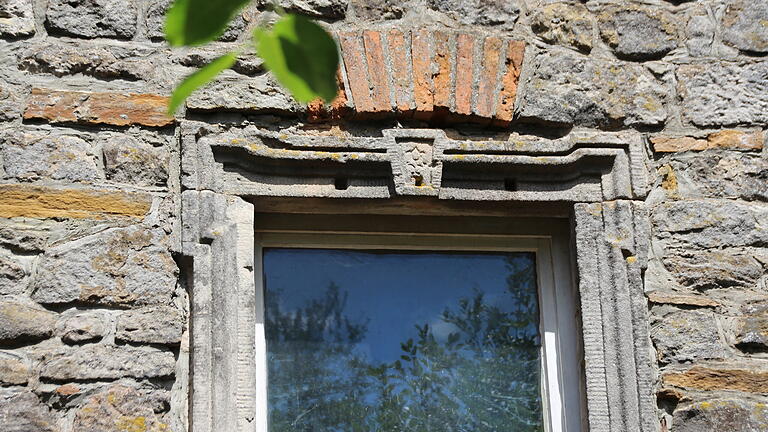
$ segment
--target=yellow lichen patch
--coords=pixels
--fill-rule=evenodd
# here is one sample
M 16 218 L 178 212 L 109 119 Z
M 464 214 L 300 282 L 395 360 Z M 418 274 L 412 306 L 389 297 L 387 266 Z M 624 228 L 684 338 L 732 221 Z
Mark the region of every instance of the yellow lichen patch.
M 626 258 L 626 262 L 629 264 L 633 264 L 637 262 L 637 257 L 635 256 L 630 256 Z
M 131 417 L 125 416 L 117 419 L 115 423 L 118 430 L 126 432 L 146 432 L 148 431 L 145 417 Z
M 122 217 L 141 218 L 147 214 L 151 205 L 151 196 L 143 193 L 135 193 L 100 190 L 94 190 L 55 188 L 15 184 L 13 185 L 0 185 L 0 217 L 6 218 L 23 217 L 44 219 L 53 218 L 93 219 L 98 220 L 114 217 Z
M 678 188 L 678 184 L 675 173 L 673 169 L 670 164 L 665 164 L 658 169 L 658 172 L 662 177 L 661 187 L 667 191 L 671 193 L 676 193 Z

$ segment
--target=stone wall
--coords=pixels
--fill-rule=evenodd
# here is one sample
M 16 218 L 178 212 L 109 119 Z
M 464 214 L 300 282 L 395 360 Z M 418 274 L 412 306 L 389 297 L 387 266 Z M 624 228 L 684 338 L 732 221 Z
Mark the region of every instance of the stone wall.
M 340 137 L 369 135 L 399 122 L 412 127 L 442 126 L 450 136 L 509 138 L 528 134 L 559 137 L 582 131 L 638 131 L 645 134 L 652 190 L 644 197 L 652 219 L 650 262 L 644 276 L 652 338 L 657 356 L 659 430 L 686 432 L 713 430 L 768 430 L 768 160 L 764 132 L 768 119 L 768 2 L 737 0 L 664 1 L 434 0 L 280 0 L 282 7 L 321 19 L 339 33 L 348 67 L 341 76 L 347 97 L 329 108 L 298 106 L 266 75 L 259 59 L 248 53 L 212 85 L 194 95 L 177 119 L 164 115 L 165 100 L 181 77 L 249 37 L 249 29 L 270 17 L 257 1 L 236 20 L 218 42 L 206 48 L 170 50 L 162 41 L 162 21 L 168 0 L 0 0 L 0 383 L 0 428 L 4 431 L 183 431 L 187 424 L 189 303 L 178 239 L 181 127 L 189 120 L 203 121 L 225 130 L 230 123 L 267 125 L 275 130 Z M 410 51 L 396 57 L 399 37 L 426 38 L 412 46 L 456 55 L 456 64 L 473 65 L 474 79 L 490 83 L 486 58 L 509 53 L 496 66 L 497 87 L 463 89 L 459 69 Z M 423 75 L 405 87 L 422 89 L 409 95 L 381 93 L 382 76 L 370 67 L 354 78 L 349 55 L 395 70 L 404 57 Z M 499 45 L 491 54 L 472 47 L 472 57 L 460 55 L 471 39 L 477 47 Z M 525 41 L 525 57 L 517 56 L 512 41 Z M 486 103 L 488 91 L 505 102 L 497 106 Z M 370 102 L 355 96 L 370 91 Z

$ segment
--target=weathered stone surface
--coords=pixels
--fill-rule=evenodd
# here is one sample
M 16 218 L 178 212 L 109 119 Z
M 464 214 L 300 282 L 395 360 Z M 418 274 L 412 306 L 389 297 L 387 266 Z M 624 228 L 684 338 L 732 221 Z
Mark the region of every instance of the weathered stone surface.
M 677 32 L 673 17 L 668 13 L 661 9 L 646 7 L 630 7 L 623 5 L 619 7 L 610 7 L 597 16 L 602 39 L 613 48 L 618 57 L 634 60 L 644 60 L 661 58 L 677 46 Z
M 231 69 L 237 73 L 249 76 L 254 76 L 260 74 L 265 71 L 263 60 L 254 53 L 242 53 L 237 58 Z M 221 55 L 221 53 L 215 50 L 208 50 L 201 48 L 184 53 L 178 60 L 178 63 L 183 66 L 198 68 L 203 67 Z
M 581 4 L 556 3 L 546 5 L 537 10 L 531 19 L 532 30 L 546 42 L 573 47 L 588 53 L 592 48 L 592 33 L 594 25 L 589 11 Z
M 723 32 L 723 41 L 743 51 L 758 53 L 768 53 L 768 3 L 740 0 L 730 0 L 722 18 Z
M 29 381 L 30 369 L 22 357 L 11 352 L 4 352 L 0 351 L 0 385 L 24 385 Z
M 725 149 L 749 151 L 750 150 L 762 150 L 765 138 L 763 132 L 760 130 L 750 132 L 746 131 L 732 130 L 724 130 L 711 133 L 705 138 L 697 138 L 689 136 L 677 137 L 664 135 L 653 137 L 651 141 L 656 152 L 676 152 L 689 151 L 693 150 L 698 151 L 714 149 Z
M 280 0 L 276 3 L 284 9 L 306 15 L 325 18 L 338 19 L 344 18 L 349 0 Z M 265 8 L 274 4 L 268 0 L 258 0 L 258 4 L 260 8 Z
M 668 255 L 662 258 L 664 265 L 672 274 L 678 282 L 685 286 L 698 290 L 735 287 L 753 287 L 763 274 L 763 265 L 752 255 L 739 250 L 718 249 L 706 251 L 684 251 Z
M 675 362 L 692 362 L 711 359 L 721 359 L 727 356 L 726 348 L 719 335 L 714 314 L 710 311 L 676 311 L 657 319 L 652 325 L 651 336 L 657 350 L 659 361 L 665 364 Z
M 763 226 L 768 217 L 768 206 L 757 204 L 752 204 L 723 200 L 687 200 L 660 204 L 652 210 L 652 220 L 661 237 L 670 237 L 681 242 L 681 246 L 691 245 L 701 247 L 744 246 L 768 244 L 768 231 Z
M 92 76 L 103 79 L 116 79 L 133 80 L 150 79 L 155 71 L 154 65 L 143 57 L 145 53 L 140 50 L 120 49 L 109 49 L 102 46 L 79 44 L 68 44 L 58 41 L 39 43 L 31 46 L 25 51 L 19 63 L 20 68 L 35 73 L 49 73 L 58 77 L 77 74 Z
M 737 332 L 735 336 L 736 340 L 736 347 L 748 352 L 759 351 L 763 352 L 768 351 L 768 311 L 763 311 L 762 313 L 746 316 L 739 319 L 738 328 Z
M 675 195 L 681 198 L 739 198 L 751 201 L 755 200 L 768 201 L 768 190 L 765 186 L 768 181 L 768 159 L 758 154 L 748 154 L 732 152 L 707 152 L 700 154 L 680 155 L 669 161 L 670 167 L 674 170 L 676 182 Z
M 71 348 L 60 355 L 51 358 L 42 364 L 40 374 L 42 378 L 60 381 L 71 380 L 110 379 L 117 379 L 125 377 L 142 378 L 155 378 L 172 376 L 174 372 L 175 360 L 173 353 L 150 348 L 141 348 L 126 346 L 114 346 L 98 344 L 91 344 Z
M 96 157 L 91 150 L 93 145 L 78 137 L 69 135 L 55 135 L 36 133 L 25 133 L 20 131 L 2 137 L 0 153 L 5 171 L 7 176 L 26 181 L 44 179 L 64 180 L 70 182 L 90 182 L 105 177 L 96 163 Z
M 664 107 L 666 91 L 650 74 L 638 65 L 593 59 L 565 51 L 552 52 L 538 55 L 534 62 L 532 79 L 523 87 L 520 115 L 523 119 L 566 125 L 593 126 L 611 128 L 629 125 L 655 125 L 664 123 L 668 115 Z
M 128 136 L 119 136 L 113 138 L 104 144 L 103 150 L 106 175 L 109 180 L 143 186 L 151 186 L 164 185 L 167 179 L 170 153 L 164 148 L 157 148 Z
M 0 422 L 3 432 L 58 432 L 59 428 L 56 426 L 56 422 L 47 406 L 40 402 L 37 396 L 30 391 L 25 390 L 21 391 L 9 390 L 4 391 L 0 390 Z
M 130 39 L 135 35 L 137 19 L 137 6 L 134 0 L 49 0 L 46 16 L 46 25 L 49 32 L 78 37 L 90 38 L 101 37 L 112 37 L 122 39 Z
M 78 123 L 94 125 L 101 124 L 120 126 L 138 125 L 154 127 L 162 127 L 174 124 L 174 119 L 167 115 L 168 97 L 151 94 L 136 94 L 73 92 L 34 88 L 24 114 L 24 118 L 28 120 L 43 120 L 53 123 Z
M 503 28 L 511 29 L 519 18 L 521 11 L 520 2 L 516 0 L 471 0 L 467 1 L 461 0 L 428 0 L 427 4 L 431 9 L 445 13 L 464 24 L 473 24 L 485 26 L 499 26 Z
M 4 255 L 0 255 L 0 295 L 10 295 L 21 294 L 23 290 L 22 281 L 26 274 L 25 269 L 19 261 L 9 256 Z
M 68 314 L 60 318 L 56 326 L 56 332 L 65 343 L 73 344 L 100 340 L 107 332 L 105 318 L 102 313 L 96 312 L 81 312 L 73 314 Z
M 21 113 L 24 107 L 24 103 L 17 87 L 11 85 L 1 78 L 0 79 L 0 121 L 11 121 L 21 117 Z
M 722 390 L 735 390 L 750 393 L 768 393 L 768 372 L 763 370 L 749 367 L 739 368 L 720 367 L 716 368 L 712 367 L 695 366 L 683 372 L 667 372 L 662 375 L 662 380 L 665 385 L 671 385 L 679 387 L 705 391 Z
M 754 402 L 750 400 L 732 398 L 734 399 L 715 399 L 693 403 L 688 405 L 681 406 L 673 413 L 673 429 L 676 432 L 732 431 L 747 432 L 756 432 L 768 430 L 768 405 L 764 402 Z
M 172 1 L 173 0 L 150 0 L 147 12 L 147 36 L 152 40 L 163 40 L 165 36 L 164 29 L 165 19 L 165 15 Z M 235 41 L 243 31 L 247 25 L 248 21 L 243 14 L 237 16 L 231 21 L 222 35 L 218 40 L 228 42 Z
M 52 334 L 54 325 L 56 320 L 56 314 L 48 311 L 31 302 L 23 301 L 12 298 L 0 299 L 0 342 L 5 343 L 14 343 L 38 340 L 47 338 Z
M 33 284 L 34 288 L 33 299 L 44 304 L 79 302 L 112 305 L 139 305 L 168 303 L 175 286 L 177 267 L 168 250 L 164 234 L 158 230 L 150 230 L 137 226 L 113 229 L 50 249 L 43 255 L 38 268 L 38 275 Z
M 39 231 L 29 230 L 21 226 L 0 227 L 0 244 L 13 250 L 17 250 L 23 253 L 34 252 L 41 252 L 45 245 L 45 238 Z
M 686 46 L 690 55 L 698 57 L 701 56 L 707 56 L 711 54 L 712 46 L 714 39 L 716 30 L 716 26 L 714 22 L 709 16 L 705 8 L 694 10 L 688 20 L 686 27 Z
M 81 432 L 171 432 L 170 426 L 162 421 L 161 414 L 166 408 L 154 397 L 131 387 L 120 385 L 114 385 L 100 392 L 88 400 L 86 404 L 76 411 L 74 419 L 74 430 Z
M 33 12 L 33 3 L 28 0 L 4 0 L 0 5 L 0 36 L 6 38 L 16 38 L 33 35 L 35 32 L 35 26 Z
M 131 342 L 176 345 L 180 343 L 184 324 L 182 316 L 175 307 L 150 307 L 136 310 L 123 312 L 117 318 L 116 340 Z
M 720 305 L 718 302 L 700 295 L 684 294 L 671 292 L 653 291 L 647 294 L 649 302 L 659 304 L 665 304 L 702 307 L 716 307 Z
M 732 63 L 706 63 L 683 65 L 678 68 L 677 76 L 678 82 L 678 91 L 683 100 L 682 111 L 685 119 L 697 126 L 722 126 L 742 124 L 768 124 L 768 82 L 765 78 L 768 74 L 768 62 L 742 64 Z
M 34 186 L 19 184 L 0 185 L 0 217 L 10 218 L 14 217 L 45 218 L 103 219 L 112 218 L 141 218 L 147 214 L 151 205 L 151 196 L 147 194 L 101 190 L 95 190 Z
M 221 78 L 192 94 L 187 100 L 186 104 L 189 109 L 206 111 L 217 110 L 271 112 L 297 112 L 303 110 L 284 90 L 271 79 L 266 76 L 251 78 L 244 78 L 240 76 Z
M 405 5 L 402 1 L 394 0 L 349 0 L 350 5 L 349 8 L 354 11 L 354 15 L 365 20 L 375 21 L 397 19 L 402 17 L 406 9 Z

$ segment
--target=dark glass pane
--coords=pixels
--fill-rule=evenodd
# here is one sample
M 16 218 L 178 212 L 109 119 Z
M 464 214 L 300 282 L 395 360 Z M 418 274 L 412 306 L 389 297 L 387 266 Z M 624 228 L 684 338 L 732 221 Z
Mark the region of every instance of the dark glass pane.
M 542 431 L 538 302 L 533 253 L 452 253 L 273 248 L 264 250 L 264 268 L 269 387 L 268 391 L 270 431 L 335 432 L 493 432 Z

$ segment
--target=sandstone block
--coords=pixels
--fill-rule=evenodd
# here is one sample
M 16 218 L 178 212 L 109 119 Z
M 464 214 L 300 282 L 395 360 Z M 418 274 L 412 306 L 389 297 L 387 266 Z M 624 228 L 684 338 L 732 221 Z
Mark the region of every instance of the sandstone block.
M 117 379 L 126 377 L 141 378 L 156 378 L 172 376 L 174 372 L 175 360 L 173 353 L 150 348 L 139 348 L 127 346 L 115 346 L 95 344 L 72 347 L 63 354 L 51 358 L 42 364 L 40 374 L 42 378 L 62 381 L 75 380 Z
M 180 344 L 184 323 L 183 318 L 177 309 L 173 307 L 150 307 L 121 313 L 117 319 L 117 332 L 115 336 L 116 340 L 131 342 L 173 345 Z
M 87 401 L 81 408 L 76 411 L 74 419 L 74 430 L 81 432 L 124 432 L 128 431 L 145 432 L 170 432 L 170 427 L 162 421 L 161 416 L 164 407 L 157 408 L 158 401 L 150 395 L 136 389 L 122 385 L 113 385 L 98 393 Z
M 96 157 L 93 153 L 91 144 L 76 136 L 16 132 L 3 137 L 1 142 L 0 153 L 5 171 L 7 176 L 26 181 L 44 179 L 62 180 L 70 182 L 90 182 L 103 178 L 103 174 L 96 163 Z
M 662 125 L 668 117 L 664 107 L 666 90 L 645 70 L 638 65 L 587 58 L 567 51 L 554 52 L 541 54 L 534 60 L 533 73 L 522 94 L 520 117 L 527 120 L 562 125 L 609 127 L 636 125 Z
M 734 390 L 749 393 L 768 393 L 768 372 L 758 369 L 735 367 L 713 367 L 695 366 L 685 371 L 679 372 L 667 372 L 662 375 L 662 380 L 665 385 L 672 385 L 678 387 L 705 391 L 726 390 Z
M 160 231 L 135 226 L 131 227 L 111 229 L 85 238 L 50 249 L 43 255 L 38 268 L 38 275 L 33 284 L 34 289 L 33 298 L 43 304 L 78 302 L 108 305 L 141 305 L 169 303 L 176 281 L 177 267 L 167 248 L 165 235 Z
M 4 352 L 0 351 L 0 386 L 5 385 L 26 385 L 29 379 L 30 370 L 22 357 L 11 352 Z
M 743 51 L 754 53 L 768 53 L 768 3 L 739 0 L 730 0 L 728 4 L 722 19 L 723 33 L 723 41 Z
M 751 150 L 762 150 L 764 142 L 764 135 L 761 130 L 753 131 L 726 130 L 711 133 L 705 138 L 696 138 L 688 136 L 679 137 L 663 136 L 657 136 L 651 139 L 655 151 L 664 153 L 675 152 L 689 151 L 693 150 L 698 151 L 714 149 L 727 149 L 748 151 Z
M 509 29 L 513 28 L 521 13 L 520 1 L 514 0 L 471 0 L 467 1 L 457 0 L 428 0 L 427 4 L 430 9 L 445 13 L 463 24 L 475 24 L 483 26 L 498 26 L 502 28 Z
M 110 218 L 142 218 L 148 213 L 152 200 L 150 195 L 142 193 L 133 193 L 102 190 L 94 190 L 63 188 L 56 188 L 16 184 L 0 185 L 0 217 L 9 218 L 19 217 L 36 218 L 60 218 L 93 219 L 98 220 Z
M 35 394 L 30 391 L 24 390 L 20 391 L 16 390 L 10 390 L 4 391 L 0 390 L 0 423 L 3 427 L 3 432 L 58 432 L 60 429 L 56 426 L 56 422 L 47 406 L 42 403 Z
M 720 305 L 718 302 L 700 295 L 687 294 L 671 292 L 653 291 L 647 294 L 649 302 L 659 304 L 664 304 L 703 307 L 716 307 Z
M 15 343 L 40 340 L 48 337 L 52 334 L 56 319 L 56 314 L 48 311 L 33 303 L 10 298 L 5 298 L 0 301 L 0 343 Z
M 155 127 L 162 127 L 174 124 L 174 119 L 167 115 L 168 98 L 163 96 L 148 94 L 93 93 L 83 92 L 61 91 L 55 90 L 34 88 L 23 117 L 28 120 L 43 120 L 53 123 L 76 123 L 96 125 L 103 124 L 118 126 L 137 125 Z
M 582 4 L 555 3 L 545 5 L 537 10 L 532 17 L 532 29 L 540 38 L 549 43 L 573 47 L 584 52 L 590 52 L 592 48 L 592 33 L 594 26 L 591 14 Z
M 18 260 L 13 258 L 10 256 L 0 255 L 0 295 L 10 295 L 21 294 L 23 291 L 22 279 L 26 276 L 26 272 L 22 264 Z
M 677 46 L 677 31 L 673 17 L 668 13 L 661 9 L 646 7 L 622 7 L 610 7 L 600 14 L 598 18 L 600 33 L 603 40 L 613 48 L 617 56 L 627 59 L 636 60 L 645 60 L 661 58 Z
M 74 344 L 100 340 L 107 332 L 107 328 L 103 314 L 98 312 L 78 312 L 80 313 L 71 314 L 61 317 L 56 326 L 56 332 L 66 344 Z
M 35 25 L 33 13 L 33 3 L 28 0 L 5 0 L 0 5 L 0 37 L 13 39 L 33 35 L 35 32 Z
M 685 286 L 698 290 L 737 287 L 743 287 L 752 288 L 763 275 L 763 265 L 750 254 L 739 250 L 718 249 L 707 251 L 683 251 L 662 257 L 662 262 L 679 283 Z
M 170 153 L 164 148 L 157 148 L 128 136 L 120 136 L 110 139 L 103 147 L 105 169 L 107 178 L 112 181 L 132 184 L 140 186 L 157 186 L 164 185 L 168 177 L 168 172 Z
M 137 19 L 137 6 L 135 0 L 49 0 L 46 15 L 46 25 L 51 33 L 87 38 L 105 37 L 123 39 L 130 39 L 135 35 Z
M 710 311 L 676 311 L 655 320 L 651 330 L 651 336 L 657 349 L 659 361 L 664 364 L 676 362 L 693 362 L 714 359 L 721 359 L 727 356 L 726 348 L 719 335 L 714 314 Z
M 682 110 L 684 118 L 697 126 L 724 126 L 742 124 L 768 124 L 768 81 L 764 79 L 768 72 L 768 62 L 764 62 L 738 64 L 734 63 L 714 63 L 682 65 L 677 70 L 678 92 L 683 101 Z
M 768 405 L 764 402 L 755 402 L 751 400 L 732 398 L 734 399 L 713 399 L 681 406 L 673 413 L 673 426 L 675 432 L 732 431 L 759 431 L 768 430 Z
M 678 155 L 669 162 L 676 174 L 677 188 L 676 194 L 681 198 L 739 198 L 751 201 L 768 201 L 768 190 L 765 186 L 768 169 L 768 160 L 759 154 L 755 154 L 731 152 L 708 152 L 699 154 Z

